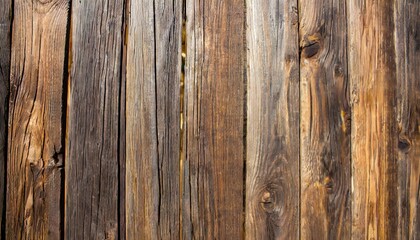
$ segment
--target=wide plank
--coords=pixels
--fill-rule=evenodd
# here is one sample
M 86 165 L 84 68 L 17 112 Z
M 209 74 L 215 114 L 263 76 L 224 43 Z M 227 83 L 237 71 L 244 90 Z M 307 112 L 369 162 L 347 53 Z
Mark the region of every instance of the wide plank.
M 299 0 L 299 35 L 301 52 L 300 57 L 300 142 L 301 166 L 300 170 L 301 188 L 301 239 L 350 239 L 351 230 L 350 209 L 351 166 L 350 157 L 350 127 L 349 86 L 347 74 L 347 62 L 346 5 L 345 1 L 328 0 L 320 2 L 315 1 Z
M 61 234 L 62 212 L 60 207 L 62 199 L 62 157 L 63 153 L 62 144 L 63 136 L 62 131 L 63 105 L 62 100 L 66 35 L 68 8 L 68 0 L 36 1 L 15 0 L 14 5 L 14 17 L 12 35 L 12 45 L 10 79 L 10 95 L 8 135 L 7 192 L 6 227 L 6 239 L 59 239 Z
M 248 46 L 247 93 L 246 175 L 246 217 L 245 230 L 247 239 L 299 239 L 299 62 L 298 31 L 298 15 L 297 0 L 277 1 L 272 0 L 266 1 L 247 0 L 247 42 Z
M 180 156 L 180 95 L 182 0 L 158 0 L 152 1 L 145 0 L 141 1 L 131 1 L 129 7 L 127 45 L 126 90 L 126 193 L 126 239 L 180 239 L 180 218 L 179 214 L 180 204 L 179 170 Z
M 245 5 L 243 0 L 222 1 L 216 0 L 202 1 L 186 0 L 186 43 L 185 112 L 185 135 L 186 139 L 185 154 L 183 165 L 183 192 L 182 217 L 183 239 L 240 239 L 244 237 L 244 138 L 245 128 L 244 123 L 245 77 Z
M 72 6 L 70 46 L 70 70 L 68 96 L 66 149 L 65 166 L 66 173 L 65 188 L 65 239 L 118 239 L 118 231 L 119 153 L 119 122 L 121 69 L 123 0 L 112 0 L 106 1 L 90 0 L 88 1 L 72 1 Z
M 352 183 L 352 239 L 396 239 L 397 235 L 398 200 L 397 191 L 397 155 L 396 149 L 397 145 L 395 109 L 396 105 L 396 73 L 394 35 L 394 5 L 392 1 L 358 0 L 351 0 L 348 4 L 347 16 L 348 16 L 349 72 L 352 111 L 351 120 L 352 124 L 351 129 Z
M 6 170 L 7 148 L 7 131 L 8 107 L 9 84 L 10 74 L 11 37 L 11 31 L 12 9 L 11 10 L 12 0 L 0 0 L 0 36 L 2 36 L 0 39 L 0 238 L 4 237 L 4 225 L 5 221 L 4 216 L 4 212 L 6 189 Z
M 398 143 L 398 171 L 399 175 L 398 182 L 399 210 L 398 235 L 399 239 L 416 239 L 420 238 L 420 198 L 419 194 L 420 180 L 420 82 L 419 78 L 420 74 L 420 1 L 416 0 L 402 0 L 395 3 L 395 26 L 397 77 L 397 105 Z

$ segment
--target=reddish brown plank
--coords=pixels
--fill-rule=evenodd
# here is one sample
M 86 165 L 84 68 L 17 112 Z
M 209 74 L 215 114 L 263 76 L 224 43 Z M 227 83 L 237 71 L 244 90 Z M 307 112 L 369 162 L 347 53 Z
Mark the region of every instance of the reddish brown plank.
M 62 99 L 63 77 L 66 32 L 68 9 L 68 1 L 64 0 L 42 1 L 32 1 L 16 0 L 14 4 L 14 16 L 12 36 L 13 41 L 12 48 L 10 82 L 10 103 L 8 137 L 7 191 L 6 234 L 6 239 L 39 239 L 52 238 L 57 240 L 60 236 L 61 214 L 60 203 L 61 199 L 62 163 Z
M 396 75 L 394 34 L 394 5 L 392 1 L 357 0 L 350 0 L 348 5 L 349 67 L 349 76 L 351 88 L 352 116 L 351 141 L 352 169 L 352 239 L 396 239 L 397 235 L 398 214 L 397 177 L 397 139 L 395 111 L 396 105 Z
M 183 218 L 182 216 L 183 235 L 184 239 L 240 239 L 244 237 L 244 211 L 243 207 L 244 181 L 244 121 L 245 55 L 245 5 L 243 0 L 222 1 L 216 0 L 202 1 L 186 0 L 187 20 L 187 47 L 185 89 L 186 95 L 185 103 L 186 129 L 186 137 L 185 160 L 183 164 L 184 185 Z

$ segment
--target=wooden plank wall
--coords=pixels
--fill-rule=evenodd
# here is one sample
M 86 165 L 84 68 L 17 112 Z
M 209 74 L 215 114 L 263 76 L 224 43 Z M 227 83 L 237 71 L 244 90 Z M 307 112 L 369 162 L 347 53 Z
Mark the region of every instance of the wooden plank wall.
M 420 239 L 420 67 L 420 0 L 350 0 L 346 1 L 270 0 L 206 0 L 110 0 L 106 1 L 50 0 L 0 0 L 0 239 Z

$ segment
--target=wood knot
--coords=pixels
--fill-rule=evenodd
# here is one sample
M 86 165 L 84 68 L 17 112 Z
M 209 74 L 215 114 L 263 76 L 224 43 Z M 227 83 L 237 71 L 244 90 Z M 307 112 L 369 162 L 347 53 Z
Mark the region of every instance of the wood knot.
M 264 211 L 268 212 L 272 212 L 275 204 L 274 205 L 274 200 L 271 192 L 266 190 L 262 192 L 261 199 L 261 206 Z
M 335 64 L 334 71 L 334 75 L 336 78 L 343 77 L 344 75 L 344 71 L 342 67 L 340 66 L 342 65 L 337 64 L 336 66 Z
M 319 42 L 314 42 L 302 47 L 302 57 L 307 58 L 311 58 L 316 55 L 319 51 L 321 47 L 320 46 Z
M 269 191 L 265 191 L 264 193 L 263 191 L 262 198 L 262 202 L 264 203 L 271 202 L 271 193 Z
M 328 176 L 326 178 L 325 176 L 323 183 L 325 187 L 326 188 L 328 193 L 331 193 L 333 190 L 334 184 L 332 179 Z
M 398 145 L 398 147 L 401 151 L 405 153 L 409 152 L 411 145 L 410 141 L 406 138 L 399 138 Z

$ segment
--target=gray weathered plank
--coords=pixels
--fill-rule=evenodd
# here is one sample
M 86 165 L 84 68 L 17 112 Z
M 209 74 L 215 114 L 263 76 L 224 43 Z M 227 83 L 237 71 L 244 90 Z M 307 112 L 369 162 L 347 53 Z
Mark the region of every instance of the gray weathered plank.
M 300 119 L 301 177 L 301 238 L 306 239 L 350 239 L 351 230 L 350 209 L 351 164 L 350 159 L 350 127 L 349 86 L 347 74 L 347 45 L 345 1 L 339 1 L 329 0 L 320 2 L 316 1 L 299 0 L 299 27 L 301 53 L 300 64 Z
M 14 18 L 12 36 L 13 41 L 12 46 L 10 77 L 10 103 L 8 136 L 7 193 L 6 228 L 6 239 L 42 239 L 49 238 L 58 239 L 61 233 L 61 214 L 60 203 L 61 199 L 62 163 L 62 97 L 65 45 L 68 8 L 68 0 L 55 0 L 46 2 L 17 0 L 14 4 Z
M 247 130 L 246 213 L 246 239 L 297 239 L 299 235 L 299 62 L 297 1 L 293 0 L 281 1 L 263 1 L 247 0 L 247 31 L 248 53 Z
M 183 215 L 182 219 L 183 235 L 184 239 L 241 239 L 244 235 L 244 181 L 244 138 L 245 62 L 245 5 L 243 0 L 222 1 L 214 0 L 204 1 L 186 0 L 187 20 L 187 46 L 185 92 L 186 139 L 185 158 L 183 165 L 184 186 L 189 186 L 183 188 L 184 199 L 189 200 L 182 203 Z
M 347 17 L 348 15 L 349 57 L 349 73 L 352 110 L 351 144 L 352 168 L 352 239 L 396 239 L 397 235 L 398 214 L 397 177 L 397 143 L 395 110 L 396 106 L 396 74 L 394 36 L 394 5 L 392 1 L 359 0 L 351 0 L 348 4 Z
M 118 163 L 119 123 L 121 64 L 123 0 L 111 0 L 107 1 L 91 0 L 88 1 L 72 1 L 71 46 L 69 88 L 67 122 L 66 153 L 65 168 L 66 172 L 65 191 L 66 196 L 65 209 L 65 239 L 118 239 Z
M 126 106 L 126 228 L 127 239 L 179 239 L 180 226 L 179 221 L 180 196 L 179 192 L 180 122 L 180 102 L 181 40 L 182 0 L 157 0 L 153 1 L 146 0 L 142 1 L 131 1 L 129 8 L 127 45 Z
M 398 150 L 399 186 L 399 218 L 398 235 L 399 239 L 416 239 L 420 238 L 420 197 L 418 192 L 420 184 L 420 82 L 419 78 L 420 74 L 420 9 L 420 1 L 416 0 L 402 0 L 395 2 L 395 28 L 396 50 L 397 76 L 397 89 L 398 111 L 397 119 L 399 135 L 398 136 Z

